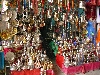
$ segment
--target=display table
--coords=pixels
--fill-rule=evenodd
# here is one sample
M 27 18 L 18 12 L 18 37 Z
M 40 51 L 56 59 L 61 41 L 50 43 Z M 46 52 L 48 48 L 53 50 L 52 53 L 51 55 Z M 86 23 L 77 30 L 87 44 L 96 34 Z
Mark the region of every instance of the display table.
M 40 69 L 34 69 L 32 70 L 27 70 L 15 71 L 11 71 L 11 75 L 40 75 Z M 54 75 L 54 74 L 53 70 L 47 70 L 46 73 L 46 75 Z
M 64 57 L 58 54 L 56 56 L 56 62 L 59 67 L 62 68 L 62 64 L 64 63 Z
M 68 75 L 69 74 L 83 73 L 85 73 L 92 70 L 96 70 L 100 68 L 100 61 L 98 62 L 93 62 L 87 63 L 77 66 L 72 66 L 68 67 L 68 68 L 64 66 L 64 61 L 61 61 L 65 59 L 61 59 L 64 57 L 62 56 L 57 54 L 56 58 L 56 62 L 59 67 L 60 67 L 62 71 Z M 60 59 L 60 57 L 61 57 L 61 58 Z

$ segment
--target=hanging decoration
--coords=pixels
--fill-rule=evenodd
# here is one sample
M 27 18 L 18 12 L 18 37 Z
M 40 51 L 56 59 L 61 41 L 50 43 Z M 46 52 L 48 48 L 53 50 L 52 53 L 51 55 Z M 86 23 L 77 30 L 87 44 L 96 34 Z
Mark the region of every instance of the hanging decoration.
M 4 68 L 4 52 L 0 52 L 0 70 L 3 70 Z
M 96 4 L 97 6 L 96 0 L 91 0 L 87 2 L 86 3 L 86 18 L 89 19 L 92 17 L 94 20 L 96 17 Z M 91 10 L 91 11 L 90 12 L 90 10 Z
M 32 0 L 32 5 L 34 12 L 35 15 L 39 14 L 38 13 L 38 1 L 36 0 Z

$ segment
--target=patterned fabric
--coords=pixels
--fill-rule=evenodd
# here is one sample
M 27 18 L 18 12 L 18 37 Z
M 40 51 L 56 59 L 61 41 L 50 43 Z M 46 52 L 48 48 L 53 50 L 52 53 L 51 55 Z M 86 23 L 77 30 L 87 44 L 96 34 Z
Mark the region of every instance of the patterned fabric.
M 12 70 L 11 75 L 40 75 L 40 69 L 35 69 L 31 70 L 27 70 L 17 71 L 13 71 Z M 54 71 L 52 70 L 47 70 L 46 73 L 46 75 L 54 75 Z

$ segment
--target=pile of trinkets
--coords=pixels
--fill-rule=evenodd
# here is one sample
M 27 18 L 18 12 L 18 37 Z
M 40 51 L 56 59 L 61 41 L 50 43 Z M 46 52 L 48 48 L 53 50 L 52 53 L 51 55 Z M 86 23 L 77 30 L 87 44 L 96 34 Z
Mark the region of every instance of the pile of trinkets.
M 85 63 L 94 62 L 98 62 L 100 60 L 98 56 L 99 53 L 100 55 L 99 50 L 99 48 L 96 48 L 93 43 L 89 42 L 86 42 L 86 39 L 82 39 L 80 42 L 79 39 L 64 39 L 63 41 L 59 40 L 61 41 L 57 42 L 59 45 L 59 50 L 61 51 L 58 51 L 58 54 L 62 55 L 64 58 L 64 64 L 66 67 L 73 66 L 81 65 Z

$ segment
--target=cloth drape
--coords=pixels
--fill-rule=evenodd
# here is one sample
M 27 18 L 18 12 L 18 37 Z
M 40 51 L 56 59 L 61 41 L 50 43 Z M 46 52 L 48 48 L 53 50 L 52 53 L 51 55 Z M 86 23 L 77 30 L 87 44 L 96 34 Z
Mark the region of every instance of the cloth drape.
M 0 52 L 0 70 L 4 69 L 4 52 Z

